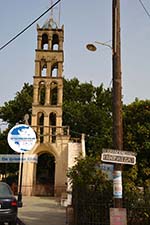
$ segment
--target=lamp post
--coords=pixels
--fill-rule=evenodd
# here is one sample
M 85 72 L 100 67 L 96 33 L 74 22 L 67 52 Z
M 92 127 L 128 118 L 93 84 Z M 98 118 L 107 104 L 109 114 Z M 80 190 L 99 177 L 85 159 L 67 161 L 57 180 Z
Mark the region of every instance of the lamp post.
M 112 50 L 112 77 L 113 81 L 112 96 L 112 104 L 113 126 L 113 133 L 112 137 L 113 141 L 113 149 L 118 150 L 123 150 L 123 138 L 122 117 L 122 89 L 121 82 L 122 84 L 121 77 L 121 58 L 120 37 L 120 0 L 112 0 L 112 46 L 106 43 L 98 42 L 94 42 L 98 44 L 104 45 Z M 114 191 L 114 205 L 115 208 L 121 208 L 122 206 L 122 168 L 121 164 L 115 164 L 114 167 L 114 174 L 115 178 L 113 181 L 114 183 L 113 187 Z M 88 50 L 92 51 L 96 51 L 96 46 L 92 44 L 89 44 L 86 46 Z M 115 194 L 116 193 L 117 193 L 116 189 L 119 189 L 118 194 Z
M 18 206 L 21 207 L 23 206 L 22 199 L 22 182 L 23 168 L 24 154 L 24 152 L 23 152 L 21 153 L 20 154 L 20 171 L 19 184 L 18 199 Z M 24 116 L 24 121 L 26 125 L 29 125 L 28 119 L 29 121 L 29 116 L 30 115 L 26 114 Z

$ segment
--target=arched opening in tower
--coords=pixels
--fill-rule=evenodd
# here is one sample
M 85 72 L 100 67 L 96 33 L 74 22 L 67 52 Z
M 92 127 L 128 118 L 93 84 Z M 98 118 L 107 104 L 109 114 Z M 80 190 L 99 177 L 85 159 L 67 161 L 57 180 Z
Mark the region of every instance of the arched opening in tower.
M 45 103 L 45 94 L 46 90 L 45 92 L 46 87 L 45 86 L 45 82 L 41 81 L 39 85 L 39 104 L 44 105 Z
M 57 105 L 58 92 L 57 83 L 56 82 L 52 82 L 50 86 L 50 91 L 51 101 L 51 105 Z
M 40 143 L 43 143 L 44 139 L 44 127 L 43 129 L 44 123 L 44 115 L 41 111 L 40 113 L 39 111 L 37 121 L 38 129 L 37 133 L 38 137 L 38 141 L 40 141 Z
M 47 69 L 46 65 L 45 67 L 44 65 L 41 72 L 41 76 L 44 77 L 46 77 Z
M 58 63 L 56 63 L 52 65 L 51 76 L 52 77 L 57 77 L 58 75 Z
M 57 34 L 54 34 L 52 40 L 52 50 L 56 50 L 55 51 L 59 50 L 59 39 Z
M 44 153 L 40 155 L 39 154 L 38 161 L 36 175 L 36 195 L 47 196 L 54 196 L 55 177 L 55 158 L 52 154 L 48 153 Z
M 44 50 L 48 50 L 48 35 L 47 34 L 43 34 L 42 37 L 42 44 L 41 48 Z
M 51 135 L 52 143 L 55 143 L 56 139 L 56 113 L 54 113 L 52 112 L 49 116 L 49 124 L 51 127 L 51 134 L 52 136 Z

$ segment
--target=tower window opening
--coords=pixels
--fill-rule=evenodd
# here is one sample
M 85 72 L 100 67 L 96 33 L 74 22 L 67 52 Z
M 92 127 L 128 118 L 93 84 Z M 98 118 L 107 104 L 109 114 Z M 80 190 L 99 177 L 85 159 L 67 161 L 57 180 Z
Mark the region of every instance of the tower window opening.
M 47 63 L 45 58 L 43 57 L 41 60 L 41 76 L 46 76 L 47 74 Z
M 45 83 L 44 82 L 40 82 L 39 89 L 39 103 L 42 105 L 46 104 L 45 103 L 45 91 L 46 93 L 45 87 Z
M 42 72 L 41 70 L 42 75 L 41 73 L 42 77 L 45 77 L 47 74 L 47 68 L 43 67 Z
M 52 44 L 52 50 L 59 50 L 59 39 L 57 34 L 55 34 L 53 35 Z
M 42 37 L 42 49 L 44 50 L 48 50 L 48 35 L 47 34 L 43 34 Z
M 38 128 L 37 132 L 38 138 L 38 140 L 41 142 L 39 143 L 43 143 L 44 139 L 44 126 L 43 128 L 44 124 L 44 113 L 40 112 L 39 111 L 37 119 L 38 121 L 37 120 Z
M 51 127 L 51 133 L 50 131 L 52 138 L 51 136 L 52 142 L 53 143 L 55 143 L 56 139 L 56 113 L 52 112 L 49 117 L 49 123 Z
M 58 93 L 57 83 L 56 82 L 52 82 L 50 88 L 51 103 L 51 105 L 57 105 L 57 101 Z
M 51 75 L 53 77 L 57 77 L 58 73 L 58 64 L 54 64 L 52 68 Z
M 56 113 L 52 112 L 51 114 L 50 112 L 49 121 L 50 126 L 56 126 Z

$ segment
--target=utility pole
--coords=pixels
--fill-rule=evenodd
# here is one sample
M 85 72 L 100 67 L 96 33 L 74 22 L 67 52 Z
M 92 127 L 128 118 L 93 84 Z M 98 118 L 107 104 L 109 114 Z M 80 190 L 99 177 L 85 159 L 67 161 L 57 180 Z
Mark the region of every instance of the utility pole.
M 123 138 L 122 117 L 122 101 L 121 70 L 121 57 L 120 36 L 120 0 L 112 0 L 112 52 L 113 50 L 112 58 L 113 88 L 112 106 L 113 116 L 113 149 L 119 150 L 123 150 Z M 114 167 L 114 178 L 113 182 L 114 202 L 114 207 L 117 208 L 122 208 L 122 168 L 121 164 L 115 164 Z
M 113 81 L 112 94 L 112 104 L 113 124 L 113 133 L 112 137 L 113 141 L 113 149 L 116 150 L 122 151 L 123 149 L 123 137 L 122 116 L 122 97 L 121 66 L 121 60 L 120 33 L 120 0 L 112 0 L 112 47 L 109 45 L 105 43 L 99 42 L 96 41 L 95 43 L 107 46 L 107 47 L 111 48 L 112 52 L 112 77 Z M 114 196 L 114 207 L 117 208 L 122 208 L 122 165 L 120 164 L 115 163 L 114 166 L 113 190 Z M 96 47 L 92 44 L 88 44 L 89 45 L 86 45 L 87 49 L 91 51 L 96 51 Z

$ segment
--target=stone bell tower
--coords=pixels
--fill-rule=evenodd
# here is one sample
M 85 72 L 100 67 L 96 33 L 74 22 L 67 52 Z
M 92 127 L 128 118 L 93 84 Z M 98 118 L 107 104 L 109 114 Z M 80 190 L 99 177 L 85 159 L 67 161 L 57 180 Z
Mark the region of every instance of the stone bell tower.
M 64 32 L 64 25 L 59 29 L 57 25 L 51 17 L 41 28 L 37 24 L 37 48 L 35 51 L 35 74 L 33 78 L 33 96 L 31 125 L 37 135 L 37 142 L 33 149 L 27 154 L 35 154 L 39 158 L 42 154 L 53 155 L 54 160 L 53 161 L 54 180 L 53 184 L 53 194 L 58 196 L 62 193 L 66 191 L 67 176 L 66 175 L 68 167 L 74 163 L 74 159 L 84 150 L 84 142 L 74 143 L 70 138 L 69 131 L 69 127 L 65 126 L 62 126 L 62 114 L 63 92 L 63 70 L 64 54 L 63 50 Z M 42 184 L 44 183 L 37 182 L 37 178 L 39 175 L 38 168 L 38 163 L 32 162 L 25 162 L 23 168 L 23 176 L 22 187 L 24 195 L 47 195 L 51 193 L 50 186 L 52 186 L 49 182 Z M 41 175 L 46 176 L 46 171 Z M 44 167 L 39 169 L 43 170 L 44 172 Z
M 62 112 L 63 80 L 62 76 L 64 56 L 63 51 L 64 29 L 63 27 L 58 30 L 56 23 L 55 24 L 52 18 L 41 28 L 37 27 L 38 36 L 37 41 L 37 46 L 35 60 L 35 71 L 34 82 L 33 86 L 34 88 L 32 110 L 32 127 L 39 127 L 36 131 L 41 142 L 53 142 L 58 134 L 62 133 Z

